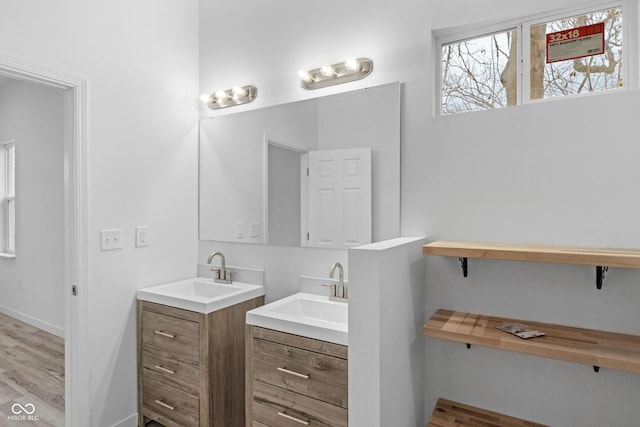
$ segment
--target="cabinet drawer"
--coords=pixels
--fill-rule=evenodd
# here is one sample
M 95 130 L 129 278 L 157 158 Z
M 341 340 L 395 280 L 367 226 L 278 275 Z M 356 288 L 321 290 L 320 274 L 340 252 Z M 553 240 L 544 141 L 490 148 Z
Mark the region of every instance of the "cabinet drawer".
M 167 427 L 190 427 L 199 425 L 199 399 L 195 396 L 166 384 L 145 377 L 143 380 L 143 414 Z
M 199 354 L 199 323 L 190 321 L 145 310 L 142 311 L 142 341 L 177 353 L 190 355 L 197 357 Z
M 348 360 L 333 357 L 287 345 L 254 338 L 253 355 L 253 378 L 260 381 L 283 388 L 325 402 L 344 408 L 348 408 Z
M 253 381 L 253 426 L 260 426 L 264 425 L 272 427 L 300 427 L 306 425 L 310 427 L 346 427 L 348 423 L 348 410 L 329 404 L 263 383 L 259 381 Z
M 193 358 L 164 350 L 158 347 L 147 344 L 142 344 L 141 365 L 143 369 L 143 375 L 183 388 L 190 393 L 197 395 L 199 394 L 199 362 Z
M 282 332 L 275 330 L 259 327 L 252 327 L 254 338 L 262 339 L 268 341 L 275 342 L 310 351 L 324 354 L 343 359 L 348 359 L 348 347 L 346 346 L 287 333 Z

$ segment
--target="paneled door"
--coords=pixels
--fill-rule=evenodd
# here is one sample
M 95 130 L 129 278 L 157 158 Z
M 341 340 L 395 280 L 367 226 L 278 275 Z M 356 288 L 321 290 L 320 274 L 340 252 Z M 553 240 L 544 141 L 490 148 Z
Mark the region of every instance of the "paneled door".
M 343 249 L 372 242 L 372 181 L 371 148 L 314 151 L 308 153 L 307 236 L 306 246 L 313 247 Z

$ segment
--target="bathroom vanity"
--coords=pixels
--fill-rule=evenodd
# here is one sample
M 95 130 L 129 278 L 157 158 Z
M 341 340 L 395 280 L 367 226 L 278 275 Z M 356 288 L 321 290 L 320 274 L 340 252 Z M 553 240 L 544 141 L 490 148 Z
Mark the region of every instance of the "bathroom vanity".
M 262 425 L 270 426 L 307 425 L 334 427 L 348 426 L 348 347 L 264 328 L 247 325 L 247 396 L 246 400 L 247 426 Z
M 329 301 L 328 297 L 299 293 L 247 312 L 246 340 L 246 426 L 279 426 L 308 425 L 328 427 L 342 427 L 348 425 L 348 358 L 347 303 Z
M 166 427 L 217 426 L 244 427 L 244 401 L 245 391 L 244 368 L 245 350 L 244 335 L 245 313 L 264 304 L 264 288 L 259 286 L 236 284 L 222 286 L 204 281 L 190 280 L 141 290 L 138 295 L 138 373 L 139 395 L 139 426 L 144 426 L 154 421 Z

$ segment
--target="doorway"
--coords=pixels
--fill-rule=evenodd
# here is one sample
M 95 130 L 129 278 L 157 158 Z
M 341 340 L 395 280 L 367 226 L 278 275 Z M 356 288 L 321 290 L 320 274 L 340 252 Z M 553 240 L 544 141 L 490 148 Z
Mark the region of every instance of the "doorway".
M 86 326 L 88 322 L 87 308 L 86 193 L 86 81 L 78 77 L 11 57 L 0 55 L 0 76 L 62 90 L 63 94 L 63 170 L 63 217 L 62 222 L 63 270 L 64 339 L 65 393 L 65 423 L 67 427 L 80 427 L 89 425 L 90 421 L 88 336 Z M 23 409 L 29 411 L 33 409 L 25 404 Z

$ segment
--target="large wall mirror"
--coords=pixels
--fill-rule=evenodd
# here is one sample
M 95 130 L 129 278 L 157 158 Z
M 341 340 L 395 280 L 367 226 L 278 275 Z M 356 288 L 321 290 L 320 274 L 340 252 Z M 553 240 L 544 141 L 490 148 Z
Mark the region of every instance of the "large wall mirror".
M 200 195 L 200 239 L 276 245 L 335 248 L 341 249 L 400 236 L 400 82 L 269 107 L 203 119 L 200 124 Z

